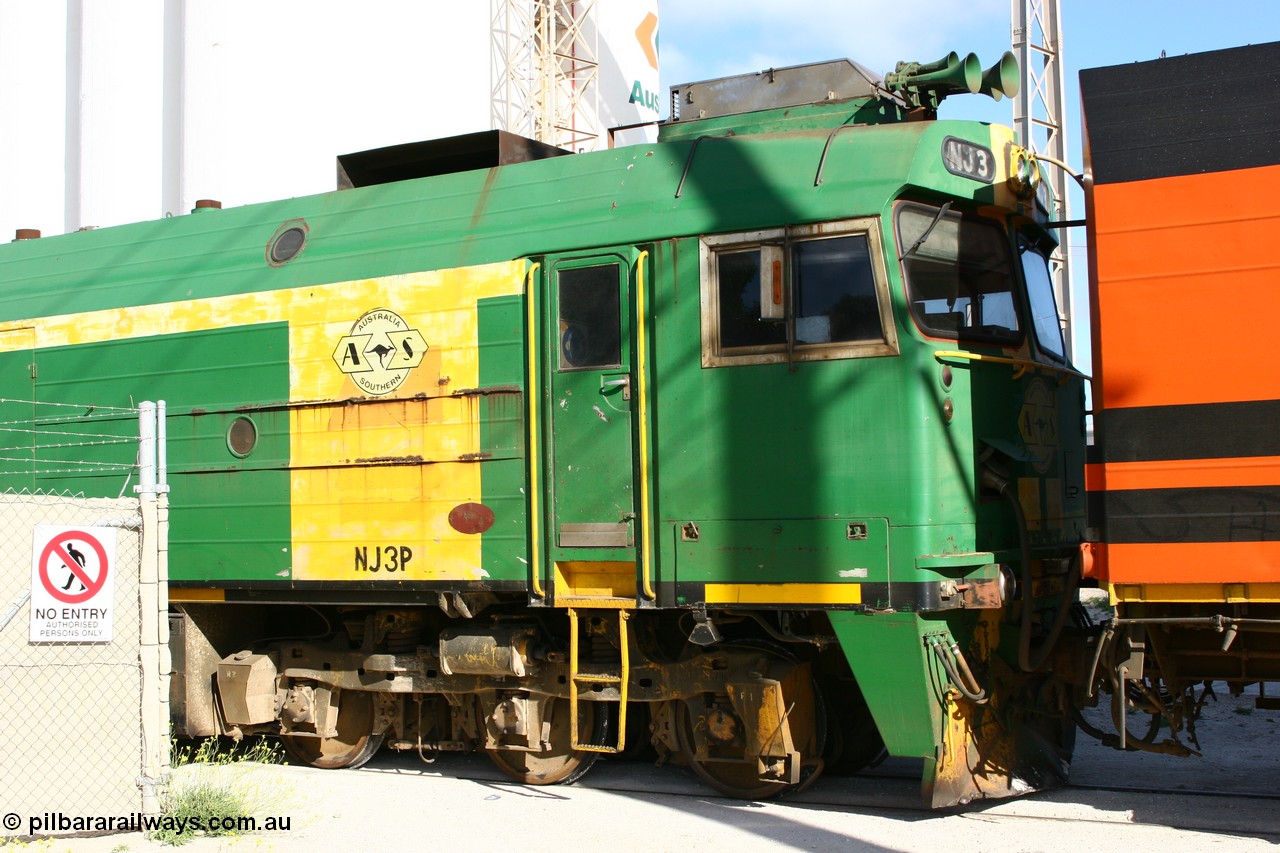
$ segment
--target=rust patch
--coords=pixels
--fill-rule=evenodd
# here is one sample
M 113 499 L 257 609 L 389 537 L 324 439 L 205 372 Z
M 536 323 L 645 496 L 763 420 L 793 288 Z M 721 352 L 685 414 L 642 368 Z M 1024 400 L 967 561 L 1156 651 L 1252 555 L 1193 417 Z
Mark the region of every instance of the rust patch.
M 408 456 L 394 456 L 363 458 L 358 458 L 354 460 L 355 464 L 372 465 L 421 465 L 425 463 L 425 459 L 420 455 L 410 455 Z
M 494 455 L 490 452 L 477 452 L 473 453 L 462 454 L 458 457 L 459 461 L 481 461 L 487 459 L 491 459 Z
M 487 396 L 495 394 L 518 394 L 522 393 L 521 387 L 517 385 L 500 385 L 475 388 L 461 389 L 452 392 L 452 396 L 456 397 L 471 396 Z
M 476 199 L 469 230 L 474 231 L 481 222 L 491 194 L 493 186 L 498 175 L 498 169 L 490 167 L 487 171 L 481 190 Z
M 491 528 L 495 521 L 495 514 L 491 509 L 482 504 L 469 502 L 454 507 L 450 512 L 448 517 L 449 525 L 462 534 L 480 534 Z

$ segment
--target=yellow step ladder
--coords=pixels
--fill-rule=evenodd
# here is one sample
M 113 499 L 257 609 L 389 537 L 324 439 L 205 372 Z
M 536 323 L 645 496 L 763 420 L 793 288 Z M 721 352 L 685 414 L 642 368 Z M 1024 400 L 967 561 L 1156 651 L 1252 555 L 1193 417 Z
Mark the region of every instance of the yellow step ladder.
M 629 675 L 629 635 L 628 628 L 629 612 L 625 610 L 616 610 L 618 617 L 618 632 L 621 661 L 617 673 L 583 673 L 580 668 L 580 617 L 592 615 L 590 610 L 584 613 L 569 607 L 568 614 L 570 624 L 569 689 L 571 732 L 571 745 L 574 750 L 604 753 L 619 753 L 624 749 L 625 741 Z M 579 729 L 579 690 L 592 685 L 614 685 L 619 692 L 616 745 L 583 743 Z

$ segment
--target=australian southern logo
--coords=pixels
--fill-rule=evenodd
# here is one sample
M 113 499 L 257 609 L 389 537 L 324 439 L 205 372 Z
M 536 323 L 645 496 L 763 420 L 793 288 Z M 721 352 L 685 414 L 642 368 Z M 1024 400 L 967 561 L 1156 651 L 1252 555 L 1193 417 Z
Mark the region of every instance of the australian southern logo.
M 341 338 L 332 356 L 340 370 L 351 377 L 357 386 L 370 395 L 379 396 L 391 393 L 404 382 L 411 370 L 420 364 L 428 347 L 420 332 L 410 327 L 404 319 L 389 309 L 379 308 L 364 313 L 354 324 L 349 334 Z

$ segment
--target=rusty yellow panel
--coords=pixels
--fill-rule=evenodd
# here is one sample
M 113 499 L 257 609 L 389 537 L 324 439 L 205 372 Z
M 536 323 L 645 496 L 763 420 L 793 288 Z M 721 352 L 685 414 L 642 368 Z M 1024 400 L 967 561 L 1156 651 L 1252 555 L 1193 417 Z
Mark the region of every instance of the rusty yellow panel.
M 476 307 L 479 299 L 522 292 L 525 262 L 517 261 L 463 268 L 407 274 L 327 286 L 316 304 L 321 309 L 290 316 L 291 399 L 296 400 L 343 399 L 360 396 L 439 396 L 478 386 L 478 323 Z
M 290 326 L 291 398 L 294 402 L 343 400 L 352 402 L 294 406 L 291 413 L 293 578 L 300 580 L 357 581 L 445 581 L 482 579 L 481 534 L 462 534 L 449 525 L 449 513 L 460 504 L 482 501 L 479 464 L 480 414 L 473 397 L 452 397 L 454 392 L 479 385 L 478 300 L 522 290 L 524 262 L 513 262 L 479 267 L 394 276 L 343 285 L 342 304 L 350 306 L 347 317 L 335 312 L 330 298 L 322 315 L 293 316 Z
M 292 532 L 295 581 L 419 581 L 480 580 L 488 576 L 481 564 L 481 535 L 460 533 L 448 523 L 449 512 L 461 503 L 480 501 L 480 466 L 475 461 L 418 465 L 361 465 L 295 469 L 292 479 L 293 493 Z
M 721 584 L 709 583 L 703 588 L 706 604 L 861 604 L 861 585 L 852 583 L 741 584 Z
M 374 464 L 399 464 L 452 461 L 475 457 L 479 452 L 479 419 L 473 399 L 447 397 L 427 399 L 397 399 L 295 407 L 290 411 L 292 465 L 296 468 Z

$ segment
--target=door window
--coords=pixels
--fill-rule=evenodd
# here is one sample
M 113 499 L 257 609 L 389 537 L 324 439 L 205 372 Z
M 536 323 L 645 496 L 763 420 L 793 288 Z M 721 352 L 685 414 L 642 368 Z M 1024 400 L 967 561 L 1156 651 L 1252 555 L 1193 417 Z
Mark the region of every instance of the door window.
M 621 321 L 619 291 L 620 268 L 617 264 L 561 269 L 558 276 L 559 334 L 560 370 L 596 369 L 621 366 Z

